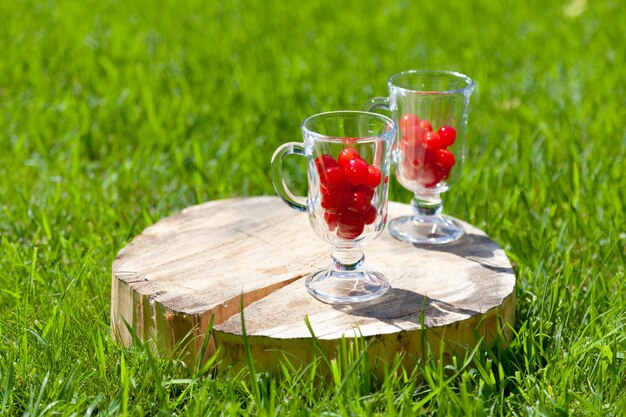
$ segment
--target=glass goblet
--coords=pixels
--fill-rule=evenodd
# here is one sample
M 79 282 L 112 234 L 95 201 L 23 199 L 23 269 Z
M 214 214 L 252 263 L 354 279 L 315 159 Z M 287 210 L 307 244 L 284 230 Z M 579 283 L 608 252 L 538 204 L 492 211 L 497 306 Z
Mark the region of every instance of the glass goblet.
M 453 183 L 457 182 L 463 170 L 466 148 L 466 132 L 469 100 L 475 83 L 465 75 L 455 72 L 432 70 L 411 70 L 394 75 L 388 79 L 389 97 L 376 97 L 367 102 L 363 109 L 370 110 L 381 108 L 391 111 L 392 117 L 398 126 L 397 137 L 394 144 L 393 157 L 396 180 L 415 195 L 411 202 L 414 214 L 393 219 L 389 223 L 389 231 L 396 239 L 417 244 L 441 244 L 451 242 L 461 237 L 464 233 L 462 225 L 454 219 L 442 213 L 443 208 L 441 193 L 447 191 Z
M 306 119 L 301 126 L 303 143 L 291 142 L 281 145 L 274 153 L 271 164 L 273 185 L 279 197 L 291 208 L 308 213 L 309 221 L 316 235 L 332 246 L 330 266 L 309 275 L 305 282 L 308 292 L 321 301 L 328 303 L 350 303 L 370 300 L 380 296 L 387 291 L 390 285 L 382 273 L 366 268 L 362 246 L 376 238 L 384 229 L 387 217 L 388 178 L 391 162 L 391 152 L 396 132 L 395 124 L 391 119 L 380 114 L 357 111 L 337 111 L 314 115 Z M 283 175 L 282 160 L 290 154 L 305 156 L 307 160 L 308 198 L 294 196 L 285 183 Z

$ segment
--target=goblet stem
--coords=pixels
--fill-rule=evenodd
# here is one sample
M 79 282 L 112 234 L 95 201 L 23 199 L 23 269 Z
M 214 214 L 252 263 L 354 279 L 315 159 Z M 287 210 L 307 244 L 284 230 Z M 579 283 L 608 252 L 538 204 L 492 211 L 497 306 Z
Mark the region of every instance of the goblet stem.
M 349 245 L 347 246 L 333 246 L 331 257 L 332 257 L 332 269 L 337 272 L 360 271 L 363 267 L 365 258 L 362 250 L 360 246 Z
M 437 216 L 441 214 L 443 208 L 443 204 L 439 193 L 435 193 L 424 195 L 416 193 L 414 197 L 411 202 L 412 207 L 414 212 L 417 217 Z

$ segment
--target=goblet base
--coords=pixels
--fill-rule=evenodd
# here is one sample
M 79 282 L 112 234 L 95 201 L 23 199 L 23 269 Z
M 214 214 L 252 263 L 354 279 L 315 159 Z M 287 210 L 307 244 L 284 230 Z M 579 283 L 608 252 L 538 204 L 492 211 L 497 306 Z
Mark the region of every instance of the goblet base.
M 338 271 L 331 269 L 325 269 L 309 275 L 306 279 L 305 284 L 308 292 L 320 301 L 331 304 L 354 303 L 368 301 L 381 296 L 389 289 L 389 284 L 385 277 L 379 272 L 371 270 L 347 271 Z
M 437 214 L 439 215 L 425 216 L 421 217 L 417 216 L 405 216 L 393 219 L 389 223 L 389 230 L 391 235 L 398 240 L 416 244 L 443 244 L 452 242 L 463 236 L 465 232 L 461 224 L 448 216 Z

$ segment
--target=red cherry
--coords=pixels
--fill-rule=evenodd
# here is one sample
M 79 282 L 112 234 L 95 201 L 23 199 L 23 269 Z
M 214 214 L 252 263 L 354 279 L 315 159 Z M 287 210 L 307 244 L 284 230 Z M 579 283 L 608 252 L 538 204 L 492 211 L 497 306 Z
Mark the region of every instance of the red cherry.
M 442 144 L 441 140 L 438 134 L 434 132 L 430 131 L 426 131 L 423 135 L 421 141 L 421 142 L 425 147 L 433 149 L 437 149 L 441 148 L 441 144 Z
M 423 119 L 419 121 L 418 126 L 419 127 L 427 131 L 431 131 L 433 130 L 432 125 L 428 120 Z
M 344 169 L 348 183 L 352 185 L 359 185 L 366 184 L 369 175 L 368 168 L 368 164 L 364 160 L 359 158 L 360 159 L 353 159 L 348 162 Z
M 315 159 L 315 165 L 318 172 L 321 175 L 325 170 L 327 168 L 335 166 L 339 166 L 338 165 L 334 158 L 330 155 L 326 154 L 322 154 Z
M 364 223 L 363 216 L 354 214 L 350 212 L 339 214 L 339 217 L 337 227 L 337 235 L 345 239 L 354 239 L 361 235 L 364 229 Z
M 324 215 L 324 219 L 327 225 L 328 225 L 329 231 L 334 231 L 337 227 L 339 216 L 339 215 L 331 213 L 325 212 Z
M 362 192 L 358 191 L 350 194 L 350 198 L 348 204 L 348 210 L 354 213 L 359 214 L 363 214 L 367 209 L 370 205 L 370 199 Z
M 376 187 L 380 184 L 381 180 L 381 173 L 377 166 L 372 165 L 368 165 L 368 175 L 367 180 L 365 184 L 366 185 L 371 188 L 375 188 Z
M 384 183 L 387 184 L 389 180 L 389 178 L 387 175 L 384 180 Z
M 455 142 L 456 136 L 456 132 L 454 128 L 450 126 L 443 126 L 439 128 L 437 132 L 441 138 L 442 146 L 446 147 L 450 146 Z
M 409 129 L 415 126 L 417 126 L 420 121 L 420 119 L 414 114 L 407 113 L 401 117 L 399 124 L 400 129 L 403 133 Z
M 351 160 L 356 159 L 360 159 L 360 157 L 359 153 L 355 149 L 351 147 L 347 147 L 341 151 L 338 157 L 338 164 L 342 169 L 346 169 L 346 167 Z
M 375 193 L 375 188 L 370 188 L 369 186 L 365 185 L 361 185 L 352 188 L 352 191 L 356 192 L 360 192 L 366 195 L 370 201 L 372 199 Z
M 445 149 L 438 149 L 436 155 L 436 160 L 437 164 L 448 171 L 453 167 L 456 161 L 453 153 Z
M 406 114 L 401 118 L 400 122 L 400 126 L 401 138 L 403 142 L 411 142 L 419 140 L 425 129 L 420 126 L 422 122 L 416 115 L 412 114 Z
M 412 142 L 402 146 L 401 150 L 404 161 L 412 161 L 418 159 L 422 159 L 423 149 L 423 145 L 419 142 Z
M 430 147 L 426 147 L 424 143 L 420 142 L 420 143 L 413 146 L 406 155 L 414 166 L 420 166 L 429 163 L 430 155 L 434 151 Z
M 347 178 L 346 174 L 342 169 L 337 166 L 332 166 L 327 168 L 326 168 L 325 172 L 320 176 L 320 183 L 323 188 L 332 189 L 343 188 L 347 187 Z
M 428 147 L 423 150 L 423 160 L 424 164 L 433 165 L 437 163 L 437 155 L 440 148 L 434 148 Z
M 422 167 L 420 167 L 418 180 L 420 184 L 427 188 L 431 188 L 437 185 L 442 179 L 444 174 L 441 168 L 436 164 L 429 164 Z
M 410 144 L 420 140 L 425 132 L 428 131 L 418 126 L 412 126 L 403 131 L 402 132 L 402 142 Z
M 373 205 L 369 205 L 365 212 L 363 216 L 364 222 L 367 225 L 374 223 L 376 219 L 377 213 L 376 209 Z
M 346 194 L 339 189 L 332 190 L 328 190 L 322 189 L 320 206 L 327 212 L 330 213 L 336 213 L 340 212 L 346 208 L 347 202 Z

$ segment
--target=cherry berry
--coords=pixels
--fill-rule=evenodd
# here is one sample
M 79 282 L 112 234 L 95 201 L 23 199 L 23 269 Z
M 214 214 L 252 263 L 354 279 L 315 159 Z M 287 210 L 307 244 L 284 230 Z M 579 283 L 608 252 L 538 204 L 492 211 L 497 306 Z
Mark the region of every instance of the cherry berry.
M 454 128 L 450 126 L 443 126 L 439 128 L 437 132 L 441 138 L 442 146 L 445 147 L 451 146 L 455 141 L 456 137 L 456 132 Z
M 381 180 L 381 173 L 379 169 L 375 166 L 373 165 L 369 165 L 368 168 L 368 175 L 367 180 L 365 184 L 366 185 L 371 188 L 375 188 L 380 184 Z
M 428 120 L 423 119 L 419 121 L 418 126 L 419 127 L 427 131 L 431 131 L 433 130 L 432 125 Z
M 438 149 L 440 148 L 442 143 L 440 138 L 438 134 L 434 132 L 430 131 L 426 131 L 422 136 L 422 144 L 426 147 L 432 149 Z
M 349 160 L 347 164 L 344 168 L 345 176 L 346 174 L 347 182 L 351 185 L 362 185 L 367 183 L 369 174 L 368 168 L 368 164 L 364 160 L 359 158 L 360 159 L 355 159 Z
M 360 192 L 366 195 L 370 201 L 373 197 L 375 193 L 375 188 L 370 188 L 369 186 L 365 185 L 362 185 L 354 187 L 351 189 L 355 192 Z
M 315 159 L 315 165 L 318 172 L 321 175 L 325 170 L 327 168 L 335 166 L 339 166 L 338 165 L 334 158 L 330 155 L 326 154 L 322 154 Z
M 342 169 L 337 166 L 333 166 L 331 167 L 327 167 L 324 173 L 320 177 L 321 186 L 329 190 L 347 188 L 347 178 L 346 174 Z
M 358 191 L 351 194 L 349 199 L 348 206 L 348 210 L 354 213 L 359 215 L 363 214 L 367 210 L 370 205 L 370 198 L 363 192 Z
M 365 224 L 368 225 L 374 223 L 376 219 L 377 214 L 376 209 L 373 205 L 369 205 L 364 214 L 363 217 Z
M 345 209 L 348 202 L 348 198 L 347 194 L 338 189 L 332 190 L 326 190 L 322 188 L 320 205 L 326 212 L 331 213 L 338 213 Z
M 456 161 L 453 153 L 445 149 L 439 149 L 436 154 L 436 163 L 448 171 L 453 167 Z
M 350 212 L 339 214 L 339 217 L 337 227 L 337 235 L 345 239 L 354 239 L 363 233 L 364 227 L 364 223 L 363 216 L 354 214 Z
M 346 169 L 347 164 L 348 165 L 349 161 L 356 159 L 360 159 L 360 155 L 359 154 L 354 148 L 350 147 L 345 147 L 340 153 L 338 157 L 338 164 L 342 169 Z
M 418 180 L 420 184 L 427 188 L 431 188 L 437 185 L 442 179 L 445 173 L 443 171 L 441 167 L 436 164 L 430 164 L 420 168 Z
M 407 131 L 415 126 L 417 126 L 420 121 L 420 119 L 414 114 L 406 113 L 408 114 L 403 115 L 399 123 L 400 130 L 401 130 L 403 134 Z

